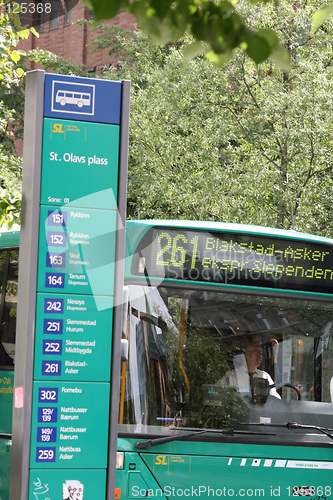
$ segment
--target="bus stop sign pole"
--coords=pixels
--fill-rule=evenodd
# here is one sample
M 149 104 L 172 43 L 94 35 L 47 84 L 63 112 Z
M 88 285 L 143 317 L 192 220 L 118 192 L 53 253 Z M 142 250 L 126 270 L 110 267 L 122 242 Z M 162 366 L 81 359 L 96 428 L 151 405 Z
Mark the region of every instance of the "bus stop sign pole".
M 20 249 L 18 310 L 14 386 L 13 433 L 10 491 L 10 500 L 67 499 L 76 491 L 82 500 L 113 499 L 115 494 L 116 445 L 119 396 L 121 313 L 125 235 L 130 83 L 48 74 L 38 70 L 27 73 L 23 167 L 23 203 Z

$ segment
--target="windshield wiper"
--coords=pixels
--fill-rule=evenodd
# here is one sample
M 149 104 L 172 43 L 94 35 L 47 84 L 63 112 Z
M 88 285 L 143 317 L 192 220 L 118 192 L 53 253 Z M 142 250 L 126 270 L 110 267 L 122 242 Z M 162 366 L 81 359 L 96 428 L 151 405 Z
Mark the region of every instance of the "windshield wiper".
M 187 439 L 205 433 L 212 433 L 221 434 L 227 436 L 233 436 L 234 434 L 251 435 L 276 435 L 271 433 L 264 433 L 252 431 L 248 431 L 236 430 L 230 428 L 224 429 L 212 429 L 190 428 L 182 428 L 174 427 L 169 430 L 177 430 L 188 431 L 181 434 L 161 437 L 149 439 L 150 440 L 140 441 L 135 444 L 136 448 L 141 449 L 145 449 L 162 444 L 177 440 Z
M 294 422 L 288 422 L 285 424 L 258 423 L 250 423 L 243 422 L 238 424 L 241 425 L 259 426 L 266 427 L 275 427 L 286 428 L 290 430 L 299 429 L 311 430 L 315 430 L 326 435 L 328 437 L 333 440 L 333 429 L 312 425 L 301 424 Z

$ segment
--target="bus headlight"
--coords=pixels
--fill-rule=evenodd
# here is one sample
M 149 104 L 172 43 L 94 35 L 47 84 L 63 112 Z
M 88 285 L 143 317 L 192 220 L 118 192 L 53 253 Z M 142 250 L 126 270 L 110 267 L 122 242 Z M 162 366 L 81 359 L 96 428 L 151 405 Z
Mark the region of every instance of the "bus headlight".
M 124 467 L 124 452 L 121 452 L 117 451 L 116 468 L 117 470 L 125 468 Z

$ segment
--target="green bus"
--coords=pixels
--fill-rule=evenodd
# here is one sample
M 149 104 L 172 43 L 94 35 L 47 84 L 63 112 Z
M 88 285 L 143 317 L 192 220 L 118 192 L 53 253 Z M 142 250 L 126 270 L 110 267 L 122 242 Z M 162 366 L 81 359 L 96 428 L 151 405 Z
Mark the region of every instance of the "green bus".
M 264 497 L 285 499 L 300 496 L 326 500 L 332 498 L 333 474 L 333 240 L 295 232 L 252 226 L 208 222 L 154 221 L 128 221 L 127 225 L 120 382 L 119 428 L 118 432 L 116 498 L 122 500 L 149 497 L 167 499 L 175 497 Z M 15 360 L 15 323 L 19 232 L 3 232 L 0 237 L 1 255 L 1 376 L 0 402 L 1 406 L 0 499 L 7 500 L 10 464 L 12 384 Z

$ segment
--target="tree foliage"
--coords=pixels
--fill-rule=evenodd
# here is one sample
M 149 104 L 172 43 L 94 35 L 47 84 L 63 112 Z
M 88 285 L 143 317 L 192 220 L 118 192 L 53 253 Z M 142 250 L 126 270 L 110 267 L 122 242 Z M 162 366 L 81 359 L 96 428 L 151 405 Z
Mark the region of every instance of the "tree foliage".
M 331 213 L 333 173 L 332 138 L 333 130 L 329 96 L 332 92 L 332 64 L 333 58 L 332 35 L 333 22 L 327 21 L 315 35 L 311 34 L 311 21 L 319 2 L 301 4 L 282 0 L 278 7 L 270 5 L 253 9 L 244 4 L 240 5 L 242 15 L 249 25 L 264 29 L 274 27 L 289 52 L 291 59 L 291 71 L 287 72 L 276 68 L 270 60 L 257 66 L 240 51 L 227 66 L 218 69 L 203 57 L 186 62 L 187 47 L 193 43 L 191 38 L 174 45 L 155 46 L 144 33 L 122 33 L 120 29 L 107 28 L 96 44 L 101 48 L 109 44 L 113 54 L 119 53 L 120 60 L 118 70 L 105 75 L 114 79 L 125 77 L 132 79 L 130 159 L 129 172 L 129 216 L 173 218 L 221 220 L 300 230 L 329 236 L 333 236 L 333 223 Z
M 47 51 L 37 50 L 30 51 L 27 55 L 23 50 L 18 50 L 17 46 L 20 39 L 29 37 L 30 33 L 34 36 L 38 36 L 34 28 L 28 29 L 22 27 L 18 15 L 13 13 L 11 9 L 7 9 L 5 0 L 0 0 L 0 228 L 4 223 L 9 227 L 14 223 L 20 221 L 21 201 L 21 186 L 22 160 L 16 152 L 17 141 L 23 140 L 24 102 L 24 79 L 26 68 L 24 64 L 27 58 L 47 69 L 52 69 L 57 73 L 87 76 L 82 67 L 73 64 Z
M 272 4 L 252 6 L 240 1 L 235 10 L 252 30 L 275 30 L 290 56 L 290 71 L 276 68 L 271 58 L 257 65 L 240 49 L 228 64 L 219 68 L 203 56 L 188 59 L 195 50 L 196 42 L 190 35 L 173 44 L 157 45 L 143 32 L 124 32 L 121 28 L 99 25 L 104 34 L 95 40 L 96 50 L 108 47 L 113 56 L 119 59 L 118 65 L 103 73 L 102 77 L 114 79 L 129 78 L 132 82 L 128 204 L 128 217 L 203 219 L 237 222 L 300 230 L 329 236 L 333 236 L 333 223 L 331 214 L 333 174 L 332 137 L 332 122 L 330 104 L 333 76 L 332 21 L 320 22 L 314 34 L 311 20 L 321 5 L 319 0 L 301 3 L 282 0 L 278 6 Z M 20 201 L 19 186 L 21 166 L 13 147 L 13 139 L 19 136 L 23 111 L 20 61 L 15 61 L 15 46 L 20 28 L 2 17 L 2 24 L 1 53 L 1 105 L 1 195 L 0 216 L 12 221 L 19 215 Z M 49 53 L 34 50 L 29 57 L 55 72 L 85 75 L 83 70 Z
M 27 54 L 27 58 L 31 61 L 39 65 L 46 71 L 50 70 L 55 73 L 58 74 L 87 77 L 91 77 L 93 74 L 85 72 L 83 65 L 76 65 L 60 56 L 57 55 L 49 51 L 41 49 L 32 49 Z
M 249 26 L 246 20 L 236 6 L 237 2 L 232 0 L 118 0 L 110 2 L 109 0 L 84 0 L 85 4 L 93 10 L 97 20 L 112 18 L 121 11 L 125 10 L 134 16 L 140 28 L 150 35 L 160 43 L 176 42 L 188 32 L 197 42 L 192 44 L 188 53 L 192 55 L 206 52 L 209 59 L 217 63 L 223 63 L 230 58 L 236 48 L 242 48 L 251 59 L 257 63 L 264 61 L 270 56 L 275 59 L 277 65 L 286 67 L 288 63 L 288 55 L 279 44 L 278 37 L 274 29 Z M 249 0 L 252 6 L 265 4 L 268 0 Z
M 36 31 L 22 28 L 18 16 L 6 10 L 4 1 L 0 0 L 0 227 L 4 222 L 9 226 L 19 220 L 21 204 L 20 186 L 21 182 L 21 160 L 17 155 L 15 149 L 15 141 L 22 138 L 23 130 L 24 99 L 23 86 L 23 79 L 25 72 L 22 62 L 22 58 L 26 54 L 21 50 L 17 50 L 17 46 L 20 39 L 28 37 L 31 30 L 36 35 Z

